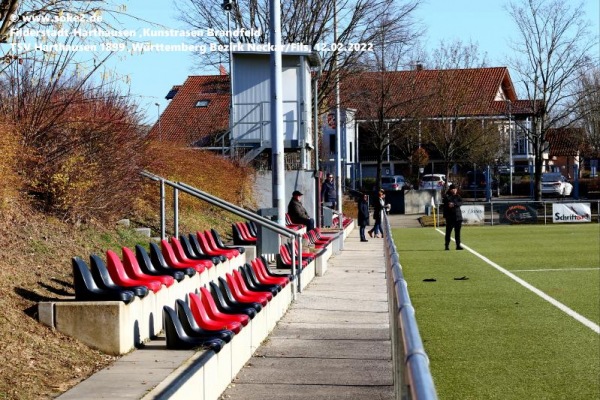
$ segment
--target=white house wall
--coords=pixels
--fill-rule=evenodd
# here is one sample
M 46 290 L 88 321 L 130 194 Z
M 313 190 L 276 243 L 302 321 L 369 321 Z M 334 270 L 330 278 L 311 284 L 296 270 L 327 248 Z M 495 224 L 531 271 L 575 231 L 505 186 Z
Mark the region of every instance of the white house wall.
M 246 142 L 266 144 L 270 143 L 270 62 L 269 55 L 261 53 L 257 54 L 235 53 L 234 57 L 233 80 L 233 139 L 237 142 Z M 284 139 L 287 147 L 292 143 L 303 145 L 306 135 L 311 133 L 307 129 L 307 118 L 311 118 L 310 107 L 311 90 L 310 71 L 304 56 L 282 56 L 282 88 Z M 309 137 L 308 142 L 312 142 Z

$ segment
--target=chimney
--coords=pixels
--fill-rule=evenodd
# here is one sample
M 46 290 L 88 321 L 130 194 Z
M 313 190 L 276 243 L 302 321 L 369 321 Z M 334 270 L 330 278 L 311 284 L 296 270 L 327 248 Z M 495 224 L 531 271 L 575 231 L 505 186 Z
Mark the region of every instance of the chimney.
M 228 75 L 227 71 L 223 65 L 221 64 L 220 63 L 219 68 L 220 75 L 225 76 L 223 75 Z
M 423 69 L 423 64 L 421 63 L 416 63 L 415 67 L 416 71 L 422 71 Z

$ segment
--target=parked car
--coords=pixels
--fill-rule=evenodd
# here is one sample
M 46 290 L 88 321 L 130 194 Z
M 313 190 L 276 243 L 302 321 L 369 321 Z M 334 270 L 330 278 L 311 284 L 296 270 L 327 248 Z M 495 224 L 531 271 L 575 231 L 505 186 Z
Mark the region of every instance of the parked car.
M 450 184 L 447 180 L 445 174 L 426 174 L 421 177 L 419 188 L 423 190 L 429 189 L 440 190 L 444 189 L 444 187 Z
M 480 197 L 486 197 L 485 190 L 486 192 L 487 184 L 486 173 L 482 171 L 468 171 L 467 176 L 462 186 L 461 191 L 463 194 L 463 196 L 470 196 L 475 198 Z M 490 182 L 491 196 L 496 197 L 500 195 L 498 180 L 492 176 Z
M 552 173 L 546 173 L 542 174 L 542 195 L 548 195 L 567 196 L 571 195 L 573 187 L 561 173 L 554 172 Z
M 396 191 L 404 189 L 409 189 L 410 185 L 408 181 L 401 175 L 394 175 L 392 176 L 383 176 L 381 179 L 381 189 L 388 191 Z

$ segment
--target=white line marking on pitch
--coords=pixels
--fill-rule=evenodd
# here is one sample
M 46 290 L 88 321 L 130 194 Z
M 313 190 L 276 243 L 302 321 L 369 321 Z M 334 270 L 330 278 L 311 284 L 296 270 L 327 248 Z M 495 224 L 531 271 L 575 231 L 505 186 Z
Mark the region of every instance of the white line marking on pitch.
M 530 269 L 516 270 L 512 270 L 512 272 L 552 272 L 571 271 L 593 271 L 600 270 L 600 268 L 566 268 L 562 269 L 558 268 L 560 269 Z
M 600 326 L 571 309 L 567 306 L 548 295 L 522 279 L 475 251 L 469 247 L 461 243 L 461 246 L 488 264 L 515 281 L 539 296 L 579 322 L 591 329 L 600 335 Z M 445 234 L 440 229 L 436 229 L 441 234 Z

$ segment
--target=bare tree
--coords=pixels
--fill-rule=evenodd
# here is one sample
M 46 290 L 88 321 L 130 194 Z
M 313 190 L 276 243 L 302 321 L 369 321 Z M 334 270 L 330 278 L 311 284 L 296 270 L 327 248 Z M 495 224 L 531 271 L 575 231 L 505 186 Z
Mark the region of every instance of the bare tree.
M 418 4 L 419 0 L 404 0 L 400 3 L 389 0 L 283 0 L 281 8 L 282 44 L 302 44 L 320 52 L 323 64 L 323 70 L 328 72 L 321 78 L 319 93 L 320 99 L 330 98 L 338 71 L 341 82 L 348 73 L 365 64 L 365 55 L 371 56 L 377 42 L 381 36 L 381 18 L 385 14 L 389 24 L 402 25 Z M 231 11 L 231 30 L 237 34 L 231 37 L 232 43 L 269 43 L 269 0 L 238 0 Z M 204 30 L 212 29 L 217 32 L 228 32 L 227 16 L 218 2 L 208 2 L 200 0 L 179 0 L 180 19 L 193 29 Z M 213 51 L 198 55 L 198 61 L 202 66 L 211 65 L 217 67 L 228 60 L 227 51 Z M 226 36 L 204 36 L 195 37 L 196 43 L 208 47 L 212 44 L 226 46 L 230 38 Z M 334 8 L 337 8 L 338 29 L 338 43 L 346 47 L 338 49 L 333 42 L 333 20 Z M 334 60 L 337 55 L 339 67 L 336 71 Z
M 449 42 L 441 41 L 439 47 L 432 52 L 426 59 L 438 72 L 430 83 L 426 95 L 426 105 L 424 109 L 429 115 L 422 116 L 423 140 L 433 147 L 443 160 L 446 175 L 449 176 L 451 167 L 458 161 L 465 160 L 483 165 L 493 160 L 496 154 L 491 154 L 489 150 L 498 148 L 497 144 L 500 139 L 496 125 L 486 123 L 472 115 L 477 108 L 478 95 L 472 93 L 474 89 L 469 82 L 465 82 L 460 77 L 465 75 L 457 70 L 464 69 L 486 67 L 486 56 L 480 53 L 478 44 L 470 42 L 466 44 L 459 40 Z
M 593 51 L 597 50 L 597 37 L 590 35 L 589 29 L 590 25 L 585 16 L 582 4 L 573 7 L 571 2 L 559 0 L 522 0 L 510 2 L 507 8 L 508 13 L 514 19 L 518 38 L 511 44 L 517 56 L 511 61 L 512 67 L 519 75 L 528 99 L 532 100 L 532 111 L 533 117 L 529 126 L 523 127 L 533 148 L 535 177 L 535 200 L 541 200 L 541 176 L 544 162 L 543 155 L 548 149 L 546 137 L 548 130 L 573 121 L 572 117 L 578 107 L 577 86 L 582 73 L 590 69 Z
M 438 48 L 434 49 L 430 56 L 426 56 L 425 63 L 430 65 L 435 69 L 448 69 L 471 68 L 479 68 L 487 66 L 487 53 L 481 54 L 478 43 L 474 43 L 470 41 L 464 44 L 459 38 L 451 41 L 440 40 Z
M 19 167 L 22 172 L 24 189 L 46 209 L 66 219 L 81 220 L 89 218 L 93 215 L 109 217 L 128 203 L 114 194 L 124 189 L 118 185 L 128 180 L 131 185 L 137 178 L 133 172 L 139 170 L 139 160 L 143 153 L 138 127 L 140 120 L 136 105 L 131 103 L 126 94 L 114 89 L 119 76 L 114 77 L 102 66 L 115 50 L 99 45 L 107 40 L 103 33 L 118 33 L 120 24 L 116 17 L 127 17 L 125 8 L 111 5 L 106 1 L 25 0 L 13 2 L 1 1 L 0 6 L 2 33 L 0 39 L 9 43 L 1 47 L 3 62 L 0 66 L 0 114 L 3 120 L 11 126 L 12 140 L 20 143 L 23 150 L 19 157 Z M 111 37 L 110 43 L 118 43 L 128 39 L 127 35 Z
M 394 155 L 409 160 L 418 144 L 418 122 L 415 116 L 419 107 L 419 102 L 412 96 L 414 92 L 410 80 L 402 79 L 406 76 L 395 71 L 381 71 L 375 72 L 359 73 L 343 81 L 345 95 L 341 102 L 344 107 L 359 109 L 358 118 L 360 126 L 361 147 L 368 153 L 374 155 L 377 163 L 376 184 L 380 186 L 382 171 L 382 166 L 387 153 L 393 149 L 397 150 Z
M 583 127 L 585 138 L 586 147 L 589 152 L 588 156 L 596 159 L 600 158 L 600 68 L 597 67 L 585 74 L 582 74 L 580 83 L 579 96 L 579 107 L 578 112 L 580 119 L 580 125 Z

